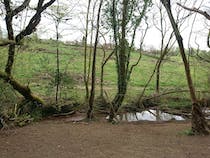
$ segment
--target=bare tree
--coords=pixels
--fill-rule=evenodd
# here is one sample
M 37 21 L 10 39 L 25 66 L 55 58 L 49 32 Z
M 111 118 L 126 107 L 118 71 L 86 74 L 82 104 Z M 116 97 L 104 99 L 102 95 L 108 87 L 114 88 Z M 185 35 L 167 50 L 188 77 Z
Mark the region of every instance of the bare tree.
M 198 100 L 196 96 L 195 90 L 192 79 L 190 71 L 190 67 L 186 56 L 181 34 L 174 19 L 174 17 L 172 13 L 171 8 L 170 0 L 161 0 L 161 1 L 164 6 L 166 10 L 170 21 L 174 31 L 179 47 L 180 52 L 183 62 L 185 70 L 186 77 L 190 93 L 192 104 L 192 131 L 196 134 L 202 134 L 206 135 L 209 134 L 208 129 L 208 125 L 202 112 L 202 110 L 199 104 Z
M 159 13 L 158 15 L 160 18 L 153 17 L 154 25 L 159 32 L 160 32 L 161 36 L 160 53 L 160 58 L 159 56 L 156 72 L 156 85 L 155 89 L 157 94 L 159 94 L 160 90 L 160 85 L 161 67 L 162 65 L 166 55 L 169 53 L 170 47 L 171 42 L 173 37 L 173 32 L 169 29 L 172 29 L 167 25 L 166 16 L 167 16 L 163 9 L 161 4 L 157 4 L 158 13 Z M 167 38 L 168 33 L 169 33 L 169 37 Z M 156 21 L 157 18 L 160 21 Z M 157 15 L 157 13 L 154 14 Z
M 96 30 L 95 41 L 93 53 L 92 70 L 91 84 L 91 88 L 89 102 L 89 108 L 87 113 L 87 117 L 89 120 L 93 118 L 93 107 L 95 95 L 95 88 L 96 72 L 96 55 L 97 51 L 98 39 L 99 35 L 100 23 L 100 15 L 102 7 L 103 1 L 104 0 L 100 0 L 99 9 L 98 7 L 97 22 Z
M 58 96 L 60 89 L 61 76 L 60 75 L 60 60 L 59 53 L 60 55 L 59 46 L 59 42 L 61 34 L 60 28 L 60 24 L 65 23 L 66 23 L 71 19 L 69 13 L 70 15 L 69 7 L 66 7 L 65 4 L 59 2 L 61 1 L 57 0 L 55 1 L 58 2 L 54 5 L 52 5 L 46 13 L 47 13 L 47 15 L 51 17 L 55 25 L 56 41 L 56 65 L 55 82 L 56 90 L 55 94 L 55 98 L 56 104 L 58 101 Z
M 89 81 L 87 73 L 87 67 L 88 69 L 87 64 L 87 60 L 88 56 L 87 49 L 87 40 L 88 36 L 89 22 L 89 16 L 90 12 L 91 0 L 88 0 L 88 4 L 86 16 L 86 26 L 85 30 L 84 45 L 84 80 L 86 93 L 85 100 L 87 101 L 89 97 L 89 92 L 88 83 Z

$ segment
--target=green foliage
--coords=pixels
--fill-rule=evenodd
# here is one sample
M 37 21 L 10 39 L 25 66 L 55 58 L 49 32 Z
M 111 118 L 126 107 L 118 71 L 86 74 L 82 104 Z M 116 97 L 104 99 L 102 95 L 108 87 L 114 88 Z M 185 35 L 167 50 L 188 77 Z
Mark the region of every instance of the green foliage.
M 18 101 L 18 98 L 15 92 L 10 86 L 10 85 L 6 83 L 1 80 L 0 81 L 0 116 L 8 118 L 13 115 L 14 106 L 15 106 Z
M 41 96 L 49 98 L 53 98 L 55 94 L 55 77 L 56 53 L 55 42 L 52 40 L 41 40 L 37 42 L 28 40 L 26 49 L 20 49 L 18 54 L 17 54 L 13 72 L 15 79 L 26 85 L 28 84 L 32 90 L 32 92 Z M 65 99 L 72 99 L 82 103 L 85 95 L 85 91 L 83 87 L 83 47 L 72 46 L 62 43 L 59 44 L 61 63 L 61 97 Z M 181 58 L 178 54 L 177 56 L 169 56 L 167 60 L 165 60 L 161 70 L 162 75 L 160 84 L 161 88 L 161 92 L 177 89 L 188 89 L 186 82 L 184 70 Z M 154 69 L 157 59 L 143 54 L 140 64 L 133 70 L 129 84 L 125 102 L 131 101 L 138 97 Z M 205 91 L 210 89 L 208 83 L 210 65 L 205 62 L 198 62 L 196 58 L 190 57 L 192 73 L 193 79 L 197 90 Z M 105 67 L 104 72 L 104 87 L 109 96 L 109 100 L 112 99 L 117 90 L 116 85 L 117 82 L 115 62 L 115 58 L 111 58 Z M 7 84 L 0 79 L 0 107 L 4 102 L 11 104 L 11 110 L 18 101 L 17 93 Z M 100 62 L 103 56 L 102 50 L 98 48 L 97 58 L 96 69 L 97 67 L 96 78 L 97 83 L 96 88 L 96 98 L 99 94 L 100 74 Z M 0 48 L 0 70 L 3 72 L 7 55 L 7 48 Z M 154 77 L 147 88 L 146 95 L 148 96 L 154 93 L 155 78 Z M 130 63 L 131 64 L 135 63 L 139 55 L 139 52 L 131 52 Z M 175 101 L 171 101 L 166 103 L 169 105 L 178 107 L 180 105 Z M 181 93 L 176 97 L 184 97 L 189 98 L 188 93 Z M 184 101 L 179 101 L 184 103 L 188 107 L 188 103 Z M 106 54 L 110 54 L 109 50 Z
M 193 129 L 188 129 L 180 133 L 183 135 L 191 136 L 195 135 L 193 131 L 191 130 Z
M 34 119 L 30 116 L 32 115 L 26 114 L 22 115 L 21 115 L 16 118 L 14 122 L 16 126 L 22 127 L 27 125 L 30 124 Z

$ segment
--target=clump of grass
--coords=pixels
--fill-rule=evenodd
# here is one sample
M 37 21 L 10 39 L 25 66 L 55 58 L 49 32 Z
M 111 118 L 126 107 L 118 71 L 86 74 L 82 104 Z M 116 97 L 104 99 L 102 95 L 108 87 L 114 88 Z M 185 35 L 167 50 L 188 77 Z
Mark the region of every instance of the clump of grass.
M 189 129 L 185 130 L 179 133 L 182 135 L 190 136 L 194 136 L 195 135 L 193 131 L 191 130 L 193 129 Z
M 26 114 L 19 116 L 15 119 L 14 124 L 17 126 L 22 127 L 27 125 L 34 121 L 34 118 L 32 117 L 30 116 L 32 115 Z

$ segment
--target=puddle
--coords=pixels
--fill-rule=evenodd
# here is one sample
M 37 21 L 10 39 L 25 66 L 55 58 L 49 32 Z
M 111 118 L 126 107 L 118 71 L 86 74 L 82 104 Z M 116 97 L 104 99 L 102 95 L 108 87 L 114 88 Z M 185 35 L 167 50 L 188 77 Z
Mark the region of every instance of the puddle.
M 127 113 L 120 116 L 121 115 L 117 115 L 117 118 L 116 119 L 118 120 L 131 122 L 136 121 L 142 121 L 140 120 L 149 121 L 162 121 L 177 120 L 179 121 L 186 120 L 182 117 L 177 115 L 173 115 L 168 113 L 162 112 L 158 110 L 149 110 L 147 111 L 140 112 L 134 113 Z M 108 120 L 108 117 L 107 118 Z
M 181 121 L 185 120 L 184 117 L 177 115 L 175 115 L 163 112 L 159 110 L 148 110 L 146 111 L 134 113 L 128 113 L 121 115 L 117 115 L 117 118 L 115 119 L 122 121 L 126 121 L 130 122 L 137 121 L 167 121 L 174 120 Z M 210 113 L 210 110 L 205 110 L 205 113 Z M 205 118 L 210 120 L 210 115 L 209 115 Z M 107 118 L 108 120 L 108 117 Z

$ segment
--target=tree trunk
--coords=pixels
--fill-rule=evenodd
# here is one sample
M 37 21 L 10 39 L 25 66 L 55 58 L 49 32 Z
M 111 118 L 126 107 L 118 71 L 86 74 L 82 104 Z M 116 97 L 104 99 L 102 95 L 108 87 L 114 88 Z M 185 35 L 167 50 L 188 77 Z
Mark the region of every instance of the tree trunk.
M 43 105 L 43 101 L 38 97 L 33 94 L 32 93 L 29 87 L 28 86 L 24 86 L 17 82 L 16 80 L 6 73 L 0 72 L 0 78 L 1 78 L 6 82 L 8 83 L 16 90 L 22 95 L 23 95 L 25 99 L 29 100 L 37 104 L 39 104 Z
M 87 75 L 88 77 L 87 72 L 87 67 L 88 69 L 87 64 L 87 40 L 88 36 L 89 16 L 90 8 L 91 0 L 88 0 L 88 5 L 86 17 L 86 25 L 85 34 L 84 41 L 85 39 L 84 44 L 84 80 L 86 93 L 85 100 L 86 101 L 88 100 L 89 96 L 88 80 Z
M 167 12 L 172 26 L 179 46 L 180 52 L 183 62 L 185 70 L 186 77 L 190 93 L 192 104 L 192 121 L 191 119 L 192 125 L 192 130 L 195 134 L 206 135 L 209 133 L 208 130 L 208 126 L 204 116 L 201 108 L 196 97 L 195 91 L 191 76 L 189 63 L 188 63 L 185 52 L 183 44 L 182 37 L 180 33 L 176 23 L 175 22 L 173 15 L 171 11 L 171 7 L 170 2 L 169 0 L 161 0 L 162 3 L 166 9 Z
M 12 24 L 13 18 L 12 14 L 11 13 L 12 11 L 10 7 L 10 3 L 9 5 L 10 2 L 6 2 L 5 0 L 4 4 L 5 2 L 5 8 L 7 8 L 6 10 L 7 12 L 5 20 L 6 22 L 7 32 L 8 36 L 8 40 L 14 40 L 14 33 Z M 5 69 L 5 72 L 9 75 L 11 75 L 12 67 L 14 62 L 15 48 L 15 44 L 10 44 L 9 47 L 8 53 L 8 57 Z
M 113 120 L 115 116 L 115 115 L 119 109 L 122 104 L 123 100 L 124 100 L 127 89 L 126 90 L 127 85 L 125 84 L 122 85 L 122 83 L 120 87 L 118 84 L 118 92 L 115 97 L 113 101 L 112 102 L 112 106 L 110 110 L 109 119 L 110 122 L 113 121 Z
M 126 32 L 127 18 L 128 12 L 127 14 L 128 4 L 128 0 L 123 0 L 122 16 L 121 31 L 121 37 L 118 50 L 116 50 L 117 62 L 118 82 L 118 91 L 113 101 L 112 102 L 113 107 L 111 109 L 110 114 L 109 121 L 112 121 L 115 113 L 117 112 L 123 101 L 127 90 L 127 75 L 126 71 L 127 61 L 127 47 Z
M 207 39 L 207 45 L 210 49 L 210 28 L 209 31 Z
M 98 11 L 97 20 L 97 26 L 95 42 L 93 54 L 92 70 L 92 74 L 91 89 L 89 101 L 89 108 L 87 114 L 87 119 L 91 120 L 93 117 L 93 107 L 95 95 L 95 88 L 96 72 L 96 56 L 98 41 L 99 32 L 100 24 L 100 16 L 103 0 L 101 0 L 100 3 Z
M 162 61 L 160 60 L 157 66 L 156 77 L 156 93 L 159 94 L 160 90 L 160 69 Z
M 15 49 L 15 44 L 10 44 L 9 47 L 8 52 L 8 56 L 7 63 L 5 68 L 5 72 L 9 75 L 11 75 L 12 71 L 13 63 L 14 63 Z

